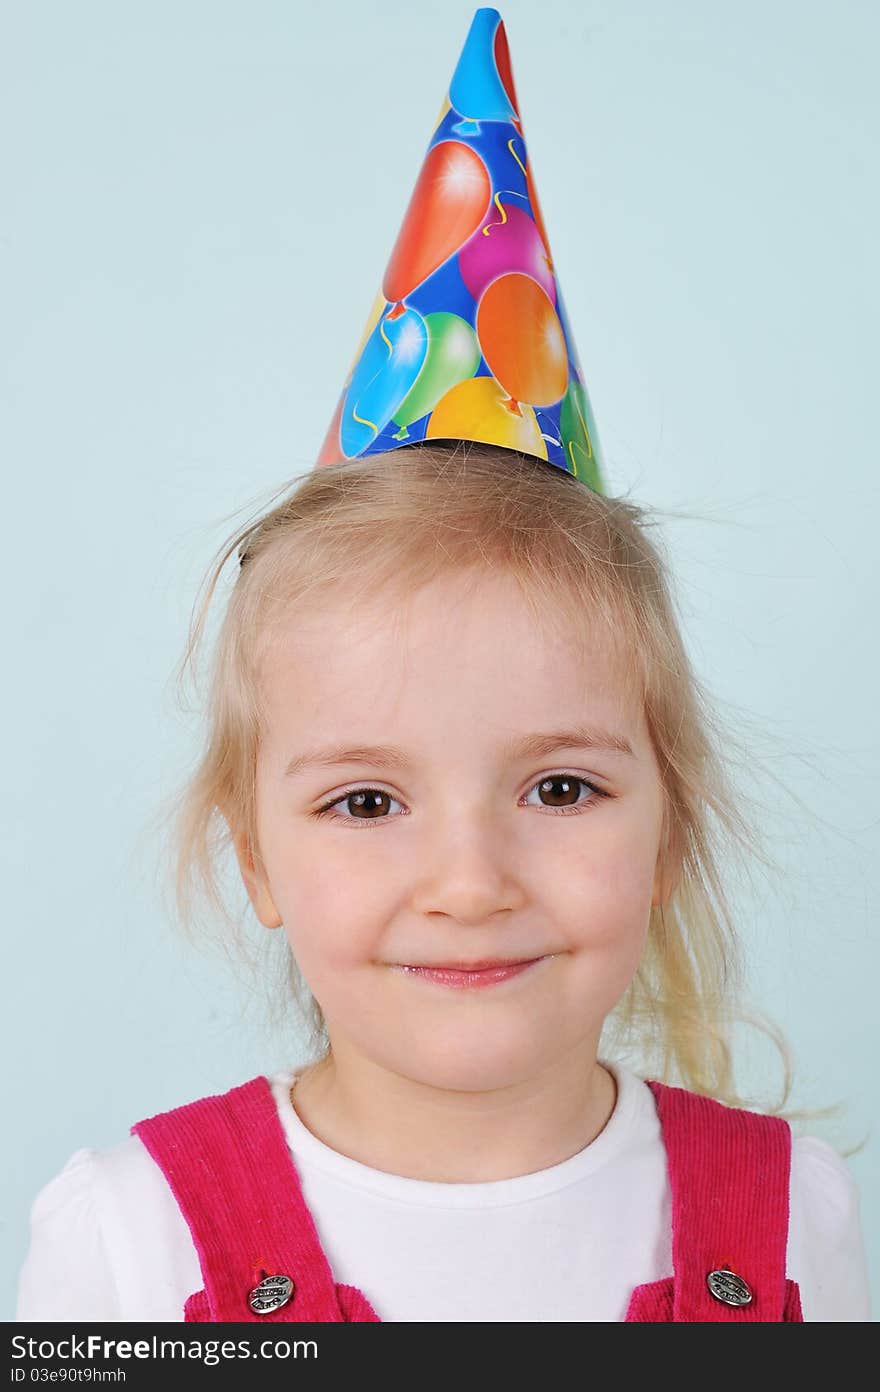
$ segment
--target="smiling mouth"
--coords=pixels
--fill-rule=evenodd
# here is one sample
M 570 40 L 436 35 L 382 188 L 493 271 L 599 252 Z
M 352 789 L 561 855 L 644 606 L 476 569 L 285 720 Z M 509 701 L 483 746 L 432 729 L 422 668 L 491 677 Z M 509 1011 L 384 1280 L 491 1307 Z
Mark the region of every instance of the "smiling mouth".
M 415 978 L 425 980 L 441 986 L 463 989 L 477 989 L 505 981 L 526 971 L 554 954 L 547 954 L 539 958 L 508 960 L 496 960 L 475 964 L 471 963 L 438 966 L 430 965 L 392 964 L 393 969 Z

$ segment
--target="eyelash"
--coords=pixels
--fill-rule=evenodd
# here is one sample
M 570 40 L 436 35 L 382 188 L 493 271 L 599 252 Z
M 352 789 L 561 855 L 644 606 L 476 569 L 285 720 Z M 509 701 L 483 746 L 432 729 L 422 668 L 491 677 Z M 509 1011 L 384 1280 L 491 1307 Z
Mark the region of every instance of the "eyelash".
M 590 790 L 595 796 L 589 799 L 586 804 L 569 808 L 543 808 L 551 815 L 581 815 L 599 801 L 614 796 L 589 780 L 577 775 L 573 775 L 568 771 L 545 774 L 528 788 L 527 795 L 542 783 L 551 779 L 569 779 L 582 785 Z M 370 791 L 387 791 L 371 785 L 363 785 L 353 787 L 316 810 L 311 815 L 318 819 L 324 817 L 341 822 L 364 825 L 390 819 L 389 817 L 360 819 L 335 813 L 332 809 L 356 793 Z

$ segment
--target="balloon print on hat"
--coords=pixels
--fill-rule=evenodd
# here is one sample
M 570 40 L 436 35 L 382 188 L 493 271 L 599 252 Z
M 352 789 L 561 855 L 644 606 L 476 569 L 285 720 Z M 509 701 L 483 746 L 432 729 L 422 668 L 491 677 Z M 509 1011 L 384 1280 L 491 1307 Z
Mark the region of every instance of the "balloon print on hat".
M 478 440 L 548 459 L 547 448 L 534 410 L 528 405 L 520 405 L 516 412 L 512 412 L 507 394 L 492 376 L 478 376 L 465 381 L 450 390 L 436 406 L 428 422 L 425 438 Z
M 452 106 L 464 119 L 451 128 L 457 133 L 478 135 L 481 121 L 506 122 L 519 121 L 508 46 L 504 28 L 497 11 L 484 7 L 476 12 L 466 45 L 460 57 L 449 88 L 449 99 Z
M 496 198 L 496 206 L 500 207 L 500 217 L 485 224 L 464 245 L 458 255 L 459 266 L 464 282 L 477 302 L 490 282 L 504 274 L 516 271 L 534 277 L 555 305 L 556 299 L 556 285 L 544 242 L 534 220 L 520 208 L 504 206 L 499 194 Z
M 394 306 L 388 317 L 395 319 L 404 312 L 403 300 L 457 250 L 483 221 L 491 199 L 492 185 L 486 165 L 476 151 L 461 142 L 446 140 L 435 145 L 428 151 L 383 279 L 383 294 Z
M 438 312 L 424 316 L 428 340 L 427 356 L 413 386 L 393 415 L 394 423 L 401 427 L 393 439 L 402 440 L 408 438 L 407 427 L 431 411 L 440 399 L 455 385 L 474 375 L 480 363 L 481 353 L 473 328 L 460 316 L 446 312 Z
M 527 274 L 511 273 L 494 279 L 485 290 L 478 305 L 476 328 L 483 355 L 492 373 L 510 395 L 509 410 L 516 412 L 521 401 L 534 406 L 551 406 L 565 394 L 568 378 L 567 349 L 561 324 L 551 301 L 543 287 Z
M 377 324 L 369 338 L 349 384 L 342 413 L 340 436 L 343 452 L 351 457 L 368 447 L 388 423 L 416 380 L 427 355 L 427 333 L 422 316 L 412 309 L 406 309 L 396 318 L 387 316 Z

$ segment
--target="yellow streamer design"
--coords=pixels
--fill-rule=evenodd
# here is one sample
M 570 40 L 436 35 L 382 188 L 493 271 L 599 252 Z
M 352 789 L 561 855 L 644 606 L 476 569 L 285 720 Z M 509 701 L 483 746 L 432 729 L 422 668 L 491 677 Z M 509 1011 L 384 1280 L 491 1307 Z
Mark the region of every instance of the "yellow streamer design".
M 500 200 L 500 193 L 496 192 L 493 198 L 493 201 L 501 214 L 501 223 L 495 222 L 488 224 L 482 228 L 482 233 L 487 236 L 492 227 L 497 226 L 504 225 L 508 220 L 506 212 L 503 205 Z
M 493 200 L 501 215 L 501 221 L 488 224 L 482 228 L 482 234 L 488 236 L 491 227 L 503 225 L 507 222 L 507 215 L 503 206 L 500 201 L 500 193 L 495 193 Z M 526 169 L 514 148 L 514 137 L 508 141 L 508 148 L 512 156 L 518 165 L 524 177 L 527 177 Z M 528 201 L 528 194 L 521 194 L 508 190 L 504 190 L 508 195 L 524 198 Z
M 352 405 L 352 414 L 355 421 L 369 426 L 373 431 L 375 436 L 378 436 L 379 432 L 378 426 L 373 422 L 359 416 L 355 407 Z
M 369 426 L 373 433 L 374 434 L 379 434 L 379 427 L 371 420 L 366 420 L 363 416 L 359 416 L 354 407 L 352 405 L 351 412 L 359 426 Z
M 514 148 L 514 138 L 511 138 L 508 142 L 508 149 L 520 168 L 524 177 L 527 177 L 527 172 L 525 167 L 522 163 Z

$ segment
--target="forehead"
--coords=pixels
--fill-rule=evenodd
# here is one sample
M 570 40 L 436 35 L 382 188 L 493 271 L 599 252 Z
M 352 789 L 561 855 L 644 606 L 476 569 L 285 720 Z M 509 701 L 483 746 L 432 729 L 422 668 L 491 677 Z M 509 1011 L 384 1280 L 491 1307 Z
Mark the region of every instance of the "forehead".
M 461 731 L 462 725 L 539 730 L 589 715 L 637 741 L 644 736 L 642 703 L 623 657 L 622 643 L 603 620 L 557 611 L 547 602 L 533 609 L 511 576 L 482 573 L 478 578 L 441 576 L 403 599 L 345 593 L 324 597 L 320 603 L 277 623 L 261 654 L 260 679 L 269 734 L 288 739 L 298 734 L 378 738 L 403 725 L 413 734 L 428 727 L 440 738 Z

